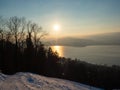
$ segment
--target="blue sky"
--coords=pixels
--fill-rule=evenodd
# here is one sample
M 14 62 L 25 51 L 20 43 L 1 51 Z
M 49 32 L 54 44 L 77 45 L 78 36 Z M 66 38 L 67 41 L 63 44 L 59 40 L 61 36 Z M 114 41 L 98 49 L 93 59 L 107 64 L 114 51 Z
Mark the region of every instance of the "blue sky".
M 112 32 L 116 32 L 120 31 L 120 0 L 0 0 L 0 15 L 6 18 L 6 17 L 17 16 L 21 17 L 23 16 L 30 20 L 34 21 L 40 24 L 43 28 L 45 30 L 50 33 L 51 36 L 54 36 L 53 25 L 56 23 L 60 24 L 61 27 L 59 32 L 59 36 L 79 36 L 92 34 L 101 33 Z

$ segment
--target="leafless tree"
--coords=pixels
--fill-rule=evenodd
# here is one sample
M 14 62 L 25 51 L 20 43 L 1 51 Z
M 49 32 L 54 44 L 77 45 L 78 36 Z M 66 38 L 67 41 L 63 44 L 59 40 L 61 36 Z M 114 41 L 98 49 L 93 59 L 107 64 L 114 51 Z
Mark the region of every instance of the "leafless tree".
M 16 16 L 12 17 L 10 17 L 6 24 L 6 26 L 8 29 L 9 34 L 8 32 L 9 35 L 7 36 L 12 35 L 13 39 L 13 42 L 15 43 L 15 47 L 14 51 L 15 49 L 14 54 L 14 65 L 16 66 L 13 66 L 17 69 L 15 70 L 18 70 L 18 52 L 19 54 L 18 50 L 19 52 L 18 47 L 20 47 L 20 41 L 23 41 L 20 39 L 24 39 L 22 38 L 24 35 L 25 25 L 26 21 L 25 23 L 25 18 L 21 17 L 23 18 L 20 18 Z
M 43 28 L 38 25 L 39 24 L 33 23 L 29 21 L 27 24 L 27 26 L 28 36 L 32 38 L 33 42 L 35 48 L 37 48 L 37 47 L 40 43 L 41 42 L 41 38 L 42 38 L 44 37 L 48 34 L 41 29 Z
M 14 38 L 13 43 L 14 41 L 17 48 L 18 46 L 20 42 L 20 40 L 21 42 L 25 33 L 24 32 L 26 24 L 26 21 L 24 17 L 20 18 L 19 18 L 16 16 L 12 17 L 11 16 L 7 22 L 7 27 L 10 32 L 13 36 L 13 40 Z
M 0 39 L 3 40 L 4 38 L 4 34 L 5 24 L 4 20 L 2 16 L 0 16 Z

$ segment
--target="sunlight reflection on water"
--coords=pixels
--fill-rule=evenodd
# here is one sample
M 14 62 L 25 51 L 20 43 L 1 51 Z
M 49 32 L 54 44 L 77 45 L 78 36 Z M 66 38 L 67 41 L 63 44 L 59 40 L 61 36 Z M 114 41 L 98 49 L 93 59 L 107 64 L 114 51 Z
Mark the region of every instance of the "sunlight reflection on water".
M 61 46 L 56 46 L 58 45 L 54 46 L 51 46 L 51 47 L 53 51 L 58 53 L 59 55 L 59 56 L 63 57 L 64 56 L 63 51 L 63 47 Z

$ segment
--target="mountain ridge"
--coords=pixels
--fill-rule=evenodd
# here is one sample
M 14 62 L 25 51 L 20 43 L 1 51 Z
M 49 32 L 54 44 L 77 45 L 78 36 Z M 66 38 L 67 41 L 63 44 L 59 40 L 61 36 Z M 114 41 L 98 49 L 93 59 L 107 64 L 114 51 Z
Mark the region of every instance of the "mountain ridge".
M 120 41 L 119 43 L 120 39 L 120 32 L 115 32 L 111 33 L 107 33 L 94 35 L 90 35 L 82 38 L 74 37 L 69 37 L 59 38 L 56 40 L 54 39 L 46 41 L 50 43 L 48 44 L 47 45 L 51 44 L 49 45 L 54 45 L 69 46 L 81 46 L 96 45 L 120 45 Z

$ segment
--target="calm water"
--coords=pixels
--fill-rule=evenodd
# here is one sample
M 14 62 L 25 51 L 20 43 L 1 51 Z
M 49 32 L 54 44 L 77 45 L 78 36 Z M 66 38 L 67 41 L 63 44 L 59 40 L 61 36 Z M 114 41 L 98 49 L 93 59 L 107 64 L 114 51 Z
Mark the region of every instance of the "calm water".
M 115 46 L 109 45 L 111 46 L 92 46 L 82 47 L 78 47 L 62 46 L 52 46 L 52 48 L 53 50 L 58 52 L 60 56 L 69 57 L 75 59 L 73 58 L 77 58 L 81 60 L 82 61 L 86 61 L 92 63 L 101 64 L 114 65 L 112 64 L 120 65 L 120 46 Z

